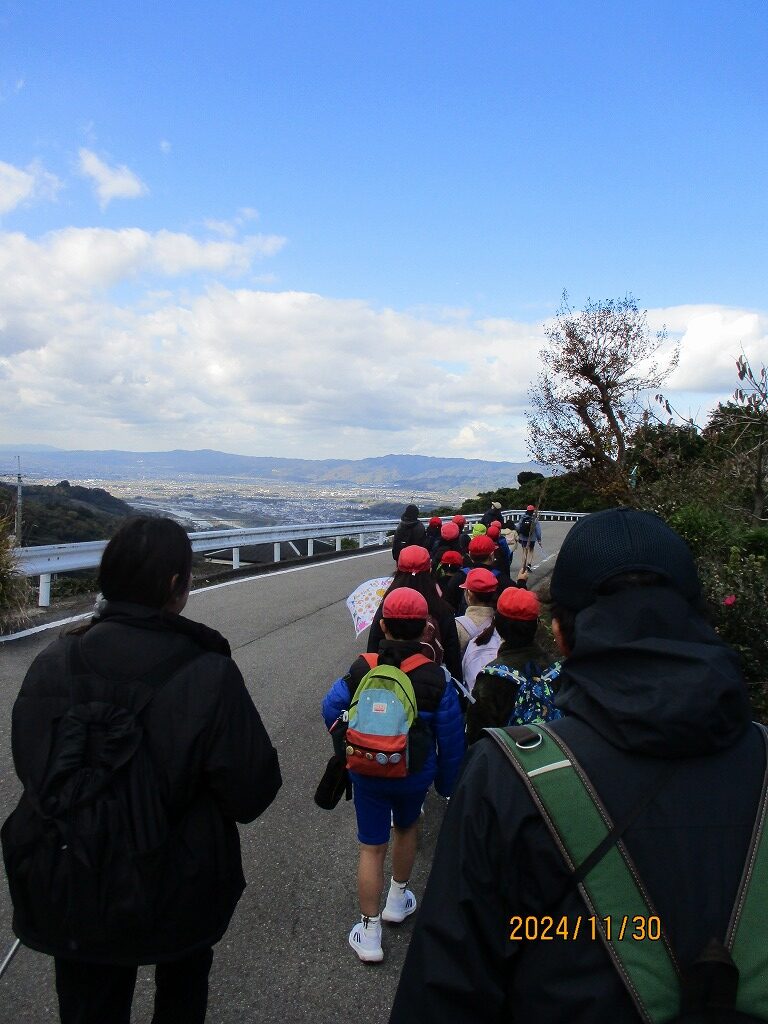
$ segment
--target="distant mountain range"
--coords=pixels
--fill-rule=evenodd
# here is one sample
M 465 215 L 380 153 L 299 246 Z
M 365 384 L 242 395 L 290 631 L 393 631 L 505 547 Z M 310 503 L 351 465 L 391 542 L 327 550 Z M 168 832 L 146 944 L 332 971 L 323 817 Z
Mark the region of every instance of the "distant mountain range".
M 22 471 L 25 476 L 110 480 L 225 478 L 272 480 L 283 483 L 304 483 L 317 486 L 383 487 L 413 491 L 443 491 L 475 493 L 516 484 L 517 474 L 523 470 L 550 474 L 549 468 L 535 462 L 504 462 L 411 455 L 394 455 L 358 460 L 312 460 L 235 455 L 211 450 L 176 450 L 164 452 L 133 452 L 117 450 L 65 450 L 46 446 L 0 444 L 0 461 L 8 464 L 4 471 L 6 478 L 17 469 L 14 454 L 22 455 Z

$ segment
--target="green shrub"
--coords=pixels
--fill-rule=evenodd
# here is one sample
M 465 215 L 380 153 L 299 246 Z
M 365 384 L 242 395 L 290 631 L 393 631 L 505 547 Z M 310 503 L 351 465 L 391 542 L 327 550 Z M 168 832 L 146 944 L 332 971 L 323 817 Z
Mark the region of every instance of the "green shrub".
M 668 516 L 669 525 L 685 539 L 695 556 L 700 557 L 707 557 L 719 552 L 725 555 L 734 538 L 734 522 L 720 511 L 698 505 L 684 505 Z
M 747 554 L 751 554 L 768 559 L 768 528 L 763 527 L 745 531 L 740 545 Z
M 18 627 L 28 621 L 27 605 L 31 595 L 31 588 L 27 579 L 20 574 L 12 553 L 13 534 L 10 519 L 0 517 L 0 628 L 9 629 Z
M 715 626 L 722 639 L 739 652 L 751 695 L 755 714 L 762 720 L 768 719 L 768 630 L 766 626 L 766 609 L 768 605 L 768 561 L 762 556 L 744 553 L 737 547 L 732 547 L 728 561 L 719 562 L 709 559 L 701 560 L 699 565 L 703 588 L 711 610 Z

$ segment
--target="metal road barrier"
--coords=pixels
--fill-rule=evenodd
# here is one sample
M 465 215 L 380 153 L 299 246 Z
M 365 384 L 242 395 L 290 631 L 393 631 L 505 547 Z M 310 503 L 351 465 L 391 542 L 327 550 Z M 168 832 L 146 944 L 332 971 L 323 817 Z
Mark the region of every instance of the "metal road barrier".
M 200 553 L 232 548 L 232 569 L 241 568 L 240 549 L 247 546 L 273 544 L 273 562 L 281 561 L 281 544 L 302 541 L 307 541 L 307 557 L 313 557 L 315 539 L 334 539 L 336 550 L 340 552 L 343 538 L 354 536 L 358 538 L 359 547 L 385 545 L 387 533 L 395 530 L 399 524 L 400 519 L 366 520 L 327 524 L 304 524 L 189 532 L 193 552 Z M 51 579 L 53 574 L 98 567 L 108 540 L 13 548 L 13 555 L 23 576 L 40 576 L 38 605 L 44 607 L 50 606 Z M 538 516 L 540 522 L 576 521 L 586 513 L 545 511 Z M 505 518 L 519 518 L 525 510 L 507 510 L 502 512 Z M 481 514 L 472 514 L 465 517 L 470 524 L 480 519 Z M 429 517 L 422 517 L 421 522 L 427 523 Z

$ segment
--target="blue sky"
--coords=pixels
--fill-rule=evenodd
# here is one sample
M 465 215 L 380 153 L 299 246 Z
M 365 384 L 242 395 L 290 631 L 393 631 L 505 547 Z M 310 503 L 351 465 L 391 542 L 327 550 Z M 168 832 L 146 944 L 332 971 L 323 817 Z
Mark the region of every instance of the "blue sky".
M 764 2 L 466 2 L 182 3 L 0 3 L 0 381 L 17 411 L 1 426 L 5 439 L 100 447 L 216 447 L 256 454 L 367 455 L 396 451 L 515 458 L 525 455 L 524 407 L 543 325 L 567 287 L 573 302 L 631 293 L 684 344 L 681 371 L 670 383 L 694 409 L 732 390 L 732 356 L 767 357 L 768 10 Z

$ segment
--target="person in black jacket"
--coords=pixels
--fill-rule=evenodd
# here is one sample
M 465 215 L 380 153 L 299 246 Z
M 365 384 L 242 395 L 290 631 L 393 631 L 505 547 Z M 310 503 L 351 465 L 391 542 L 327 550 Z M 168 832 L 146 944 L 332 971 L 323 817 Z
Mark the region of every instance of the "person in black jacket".
M 443 650 L 442 661 L 455 679 L 462 680 L 461 656 L 455 619 L 451 609 L 441 597 L 434 579 L 430 576 L 431 563 L 427 550 L 418 546 L 409 546 L 401 551 L 398 561 L 398 570 L 384 596 L 401 587 L 409 587 L 421 593 L 427 601 L 431 618 L 439 633 L 437 639 Z M 384 636 L 381 626 L 383 600 L 376 612 L 370 628 L 367 649 L 368 653 L 377 653 Z
M 137 518 L 124 523 L 106 547 L 98 574 L 104 601 L 87 627 L 53 641 L 32 663 L 14 706 L 12 741 L 15 769 L 25 788 L 17 808 L 3 827 L 3 850 L 14 907 L 13 929 L 24 944 L 53 956 L 62 1024 L 128 1024 L 137 965 L 156 964 L 155 1024 L 198 1023 L 205 1019 L 212 946 L 222 938 L 245 885 L 237 824 L 253 821 L 270 805 L 282 784 L 277 755 L 225 640 L 218 632 L 180 616 L 190 592 L 192 552 L 185 530 L 169 519 Z M 126 925 L 117 925 L 115 897 L 107 901 L 105 918 L 97 917 L 98 889 L 108 881 L 120 893 L 120 873 L 131 866 L 118 849 L 117 861 L 84 872 L 78 854 L 59 849 L 57 874 L 41 883 L 34 870 L 36 852 L 44 848 L 46 832 L 36 811 L 41 793 L 50 815 L 68 786 L 66 772 L 58 786 L 51 781 L 49 751 L 62 750 L 65 759 L 76 752 L 57 723 L 62 718 L 81 725 L 84 713 L 102 716 L 85 749 L 81 785 L 105 762 L 108 744 L 122 739 L 108 724 L 127 712 L 135 713 L 144 754 L 153 768 L 151 776 L 132 774 L 131 805 L 143 829 L 166 825 L 125 908 Z M 78 903 L 74 923 L 61 910 L 58 887 L 77 884 Z M 108 814 L 109 805 L 97 796 L 81 813 Z M 107 825 L 101 839 L 108 845 L 115 825 Z M 144 918 L 137 909 L 146 903 L 150 909 Z M 131 771 L 130 758 L 119 771 Z M 66 815 L 58 827 L 67 830 Z
M 699 610 L 699 584 L 693 558 L 683 541 L 653 514 L 622 508 L 589 515 L 572 528 L 562 547 L 551 580 L 554 632 L 565 658 L 557 704 L 565 716 L 548 726 L 574 752 L 613 822 L 630 819 L 622 840 L 647 891 L 681 970 L 685 975 L 712 938 L 724 941 L 755 822 L 766 763 L 765 740 L 751 720 L 747 691 L 737 658 L 703 619 Z M 549 1024 L 631 1024 L 644 1020 L 599 936 L 593 942 L 588 925 L 577 941 L 556 936 L 554 941 L 511 941 L 510 918 L 589 920 L 590 912 L 523 781 L 491 738 L 485 736 L 472 746 L 448 810 L 390 1018 L 392 1024 L 491 1024 L 512 1021 L 545 1021 Z
M 504 526 L 504 518 L 501 509 L 502 507 L 500 503 L 495 501 L 491 503 L 490 507 L 481 517 L 479 521 L 488 528 L 493 522 L 498 522 L 500 526 Z
M 404 509 L 400 523 L 395 532 L 392 545 L 392 556 L 396 562 L 404 546 L 417 545 L 427 548 L 427 538 L 425 526 L 419 521 L 419 508 L 414 504 L 410 504 Z

